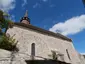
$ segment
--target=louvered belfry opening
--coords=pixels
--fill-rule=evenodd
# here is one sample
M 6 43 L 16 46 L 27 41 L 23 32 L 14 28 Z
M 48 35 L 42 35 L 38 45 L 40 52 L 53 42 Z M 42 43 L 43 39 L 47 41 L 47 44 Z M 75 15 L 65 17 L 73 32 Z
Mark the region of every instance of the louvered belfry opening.
M 27 9 L 23 18 L 22 16 L 22 20 L 21 18 L 20 23 L 23 23 L 29 25 L 30 23 L 30 19 L 28 17 L 28 13 Z

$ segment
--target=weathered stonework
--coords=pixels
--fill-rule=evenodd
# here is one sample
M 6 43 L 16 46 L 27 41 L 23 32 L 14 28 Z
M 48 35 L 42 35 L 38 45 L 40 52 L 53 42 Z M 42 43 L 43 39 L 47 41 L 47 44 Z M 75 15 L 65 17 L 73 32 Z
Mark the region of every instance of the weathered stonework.
M 25 60 L 30 60 L 31 58 L 31 44 L 34 43 L 35 43 L 35 59 L 38 59 L 36 60 L 40 59 L 44 60 L 45 59 L 51 59 L 51 57 L 47 56 L 53 53 L 51 53 L 51 49 L 52 50 L 56 51 L 56 54 L 60 54 L 59 53 L 64 55 L 64 60 L 63 60 L 59 57 L 58 56 L 58 60 L 68 62 L 66 63 L 77 64 L 81 61 L 80 60 L 78 54 L 75 49 L 71 41 L 64 40 L 56 37 L 54 37 L 44 33 L 41 33 L 37 31 L 27 28 L 15 25 L 14 27 L 7 30 L 7 33 L 9 33 L 11 37 L 12 36 L 15 34 L 14 39 L 15 37 L 16 41 L 18 40 L 17 46 L 19 50 L 18 52 L 14 53 L 14 55 L 13 59 L 12 64 L 26 64 Z M 66 50 L 67 48 L 70 58 L 69 60 Z M 0 64 L 4 64 L 6 63 L 1 63 L 0 61 Z
M 0 50 L 0 64 L 9 64 L 10 62 L 11 57 L 10 59 L 11 56 L 11 52 L 1 49 Z
M 85 59 L 83 55 L 81 54 L 79 54 L 80 62 L 79 64 L 85 64 Z

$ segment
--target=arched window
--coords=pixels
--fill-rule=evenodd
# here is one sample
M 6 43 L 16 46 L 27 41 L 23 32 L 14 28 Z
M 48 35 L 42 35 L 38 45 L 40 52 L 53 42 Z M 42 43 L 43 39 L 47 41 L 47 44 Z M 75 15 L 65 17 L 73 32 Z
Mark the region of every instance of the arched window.
M 35 43 L 32 43 L 31 46 L 31 51 L 32 61 L 34 59 L 35 53 Z
M 69 49 L 66 49 L 67 55 L 70 60 L 71 60 L 68 50 Z

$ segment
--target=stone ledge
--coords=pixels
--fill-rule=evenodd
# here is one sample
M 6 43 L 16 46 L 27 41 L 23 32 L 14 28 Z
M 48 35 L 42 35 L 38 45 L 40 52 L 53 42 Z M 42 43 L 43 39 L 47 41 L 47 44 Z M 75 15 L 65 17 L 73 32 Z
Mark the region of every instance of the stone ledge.
M 11 52 L 3 49 L 0 49 L 0 58 L 9 58 L 11 54 Z

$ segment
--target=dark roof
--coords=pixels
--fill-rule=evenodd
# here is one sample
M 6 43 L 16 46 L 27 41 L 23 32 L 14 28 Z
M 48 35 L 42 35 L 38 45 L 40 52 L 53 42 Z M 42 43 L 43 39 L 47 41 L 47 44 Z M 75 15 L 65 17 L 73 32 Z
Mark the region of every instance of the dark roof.
M 23 23 L 15 23 L 15 25 L 21 26 L 27 28 L 37 31 L 41 32 L 42 33 L 50 35 L 58 38 L 72 42 L 72 40 L 71 39 L 66 37 L 66 36 L 59 34 L 61 33 L 55 33 L 44 29 L 28 24 L 30 25 L 27 25 Z

